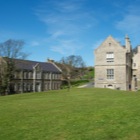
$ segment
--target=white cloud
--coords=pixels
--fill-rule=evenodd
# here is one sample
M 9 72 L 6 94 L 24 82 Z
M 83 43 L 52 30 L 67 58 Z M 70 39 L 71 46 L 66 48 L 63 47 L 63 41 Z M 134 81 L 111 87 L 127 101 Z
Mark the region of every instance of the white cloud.
M 39 46 L 40 44 L 40 43 L 36 41 L 32 41 L 30 44 L 30 46 Z
M 130 38 L 132 46 L 133 47 L 137 46 L 140 42 L 139 37 L 140 39 L 140 27 L 139 29 L 140 23 L 140 14 L 139 3 L 135 4 L 137 3 L 130 5 L 126 7 L 127 10 L 123 16 L 122 20 L 118 21 L 116 25 L 116 28 L 120 30 L 122 33 L 126 35 L 127 33 Z
M 116 25 L 117 29 L 118 29 L 126 33 L 131 34 L 138 34 L 136 33 L 140 32 L 140 27 L 139 29 L 140 21 L 140 10 L 138 6 L 131 5 L 133 6 L 128 6 L 127 9 L 127 11 L 124 15 L 122 20 L 118 21 Z
M 55 2 L 56 7 L 55 8 L 59 11 L 64 12 L 68 12 L 66 13 L 76 11 L 81 9 L 81 7 L 82 1 L 81 4 L 78 0 L 76 3 L 76 0 L 70 0 L 72 1 L 68 0 L 70 1 L 60 1 L 62 2 L 58 1 L 60 2 L 56 1 Z
M 94 27 L 97 23 L 97 20 L 95 19 L 93 11 L 88 9 L 84 7 L 86 5 L 84 5 L 86 1 L 84 0 L 72 0 L 66 1 L 64 0 L 60 1 L 56 0 L 52 1 L 53 0 L 49 0 L 41 6 L 36 10 L 36 14 L 41 21 L 46 25 L 46 29 L 48 36 L 47 40 L 49 44 L 49 41 L 54 43 L 54 44 L 50 46 L 51 50 L 62 54 L 71 53 L 73 53 L 80 49 L 81 47 L 78 46 L 83 46 L 82 43 L 81 36 L 84 36 L 85 32 L 90 29 Z M 70 42 L 68 43 L 67 41 L 69 40 L 74 40 Z
M 140 25 L 140 15 L 134 15 L 128 14 L 130 15 L 126 15 L 123 20 L 118 22 L 117 24 L 117 28 L 121 30 L 126 32 L 133 33 L 140 31 L 139 27 Z
M 75 52 L 81 49 L 82 47 L 82 45 L 74 40 L 59 40 L 57 44 L 58 45 L 55 45 L 51 46 L 51 50 L 55 52 L 57 52 L 63 55 L 69 55 L 77 53 Z

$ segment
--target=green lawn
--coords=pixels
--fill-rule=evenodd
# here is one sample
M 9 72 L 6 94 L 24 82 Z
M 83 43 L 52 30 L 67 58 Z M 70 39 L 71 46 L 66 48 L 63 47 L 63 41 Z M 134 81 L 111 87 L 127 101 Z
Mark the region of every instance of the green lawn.
M 80 89 L 72 88 L 69 92 L 65 89 L 66 90 L 43 92 L 45 93 L 36 93 L 22 94 L 7 96 L 0 96 L 0 140 L 140 140 L 140 92 L 132 92 L 118 91 L 106 89 L 98 89 L 90 88 Z

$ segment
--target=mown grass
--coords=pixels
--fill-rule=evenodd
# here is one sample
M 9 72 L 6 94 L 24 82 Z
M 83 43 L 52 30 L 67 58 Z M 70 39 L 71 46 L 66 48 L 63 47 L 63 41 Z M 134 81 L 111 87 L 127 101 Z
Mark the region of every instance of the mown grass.
M 92 88 L 78 89 L 74 88 L 69 91 L 65 90 L 53 91 L 39 93 L 19 94 L 20 95 L 2 96 L 0 98 L 0 140 L 139 140 L 140 138 L 140 92 L 134 92 L 118 91 L 106 89 L 98 89 Z

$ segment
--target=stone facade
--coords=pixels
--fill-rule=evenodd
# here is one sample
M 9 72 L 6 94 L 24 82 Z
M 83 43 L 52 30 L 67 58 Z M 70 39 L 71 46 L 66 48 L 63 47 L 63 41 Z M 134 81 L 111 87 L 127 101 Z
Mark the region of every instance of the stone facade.
M 95 87 L 104 88 L 108 88 L 124 90 L 130 90 L 132 85 L 132 79 L 131 81 L 132 75 L 132 51 L 130 41 L 127 35 L 125 39 L 126 43 L 124 47 L 111 36 L 110 36 L 95 50 L 94 55 L 95 53 Z
M 138 46 L 137 53 L 134 53 L 132 60 L 133 64 L 132 65 L 132 90 L 139 90 L 140 88 L 140 46 Z

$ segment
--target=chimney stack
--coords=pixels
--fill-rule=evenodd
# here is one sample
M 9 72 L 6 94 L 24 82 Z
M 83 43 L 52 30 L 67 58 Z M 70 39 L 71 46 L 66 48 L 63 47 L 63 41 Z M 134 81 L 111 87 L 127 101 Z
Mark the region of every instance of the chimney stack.
M 127 52 L 131 52 L 131 42 L 128 36 L 129 35 L 126 35 L 125 40 L 125 44 L 127 51 Z

